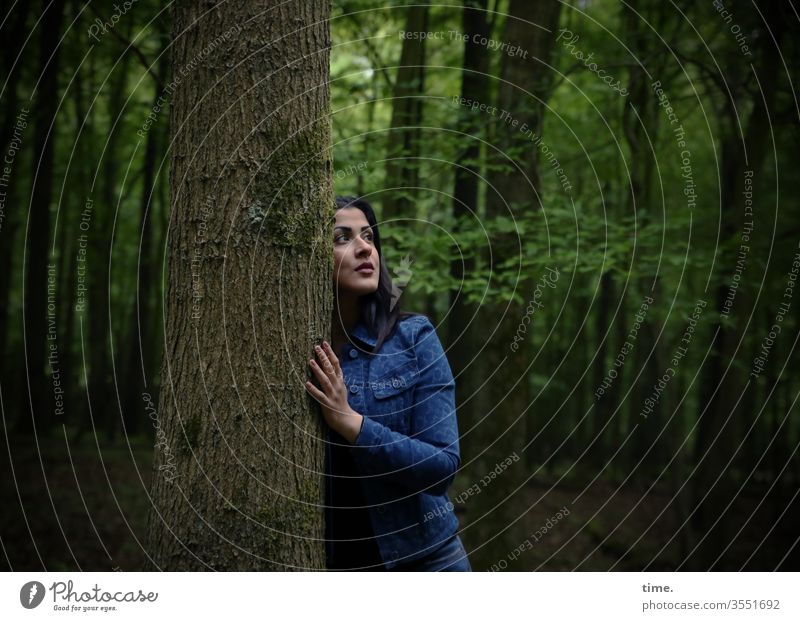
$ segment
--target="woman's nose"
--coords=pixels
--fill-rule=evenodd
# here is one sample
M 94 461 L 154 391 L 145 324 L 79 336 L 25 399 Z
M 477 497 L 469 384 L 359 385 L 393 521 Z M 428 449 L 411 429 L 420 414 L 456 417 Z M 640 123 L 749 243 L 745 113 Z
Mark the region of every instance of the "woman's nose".
M 367 241 L 360 237 L 357 237 L 355 243 L 356 244 L 355 251 L 356 255 L 363 255 L 370 256 L 372 249 L 372 247 Z

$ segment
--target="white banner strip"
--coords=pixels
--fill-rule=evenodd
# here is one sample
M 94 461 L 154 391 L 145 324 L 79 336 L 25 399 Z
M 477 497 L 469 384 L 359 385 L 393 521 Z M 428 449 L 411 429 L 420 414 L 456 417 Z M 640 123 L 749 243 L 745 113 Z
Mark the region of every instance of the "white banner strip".
M 621 620 L 655 618 L 739 619 L 798 620 L 798 573 L 524 573 L 441 573 L 437 577 L 418 573 L 398 573 L 390 577 L 383 573 L 218 573 L 26 572 L 2 574 L 1 619 L 161 619 L 185 618 L 190 614 L 222 616 L 227 619 L 329 619 L 406 621 L 418 614 L 425 619 L 566 619 L 593 618 Z

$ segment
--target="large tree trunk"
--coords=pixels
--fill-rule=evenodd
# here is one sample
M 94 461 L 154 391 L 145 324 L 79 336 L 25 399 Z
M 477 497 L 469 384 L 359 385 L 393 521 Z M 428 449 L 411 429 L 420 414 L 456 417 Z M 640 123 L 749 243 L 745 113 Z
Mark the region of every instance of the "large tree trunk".
M 523 503 L 523 490 L 518 488 L 528 476 L 524 448 L 527 437 L 525 419 L 533 414 L 529 399 L 530 351 L 528 347 L 529 335 L 514 351 L 511 347 L 526 309 L 527 300 L 522 304 L 515 302 L 483 305 L 478 314 L 477 324 L 485 329 L 487 341 L 479 357 L 487 378 L 480 391 L 477 404 L 483 418 L 463 444 L 476 443 L 468 453 L 481 455 L 467 469 L 470 478 L 476 482 L 508 458 L 516 461 L 502 473 L 502 481 L 497 480 L 487 486 L 470 504 L 469 511 L 478 521 L 471 530 L 475 567 L 488 568 L 517 544 L 526 524 L 525 520 L 519 520 L 516 527 L 509 526 L 529 508 Z M 545 64 L 516 56 L 504 55 L 497 109 L 508 111 L 519 124 L 516 128 L 496 119 L 498 126 L 496 145 L 501 152 L 523 153 L 513 167 L 507 160 L 493 158 L 494 169 L 488 180 L 492 187 L 487 198 L 487 219 L 520 214 L 522 209 L 539 209 L 540 202 L 536 148 L 519 130 L 523 122 L 541 136 L 542 104 L 549 96 L 553 73 Z M 556 1 L 529 2 L 525 0 L 511 0 L 503 40 L 528 51 L 531 58 L 549 62 L 561 5 Z M 519 238 L 514 235 L 495 235 L 492 241 L 492 258 L 485 257 L 494 274 L 502 270 L 501 263 L 519 254 Z M 527 275 L 530 285 L 542 275 Z M 533 187 L 521 175 L 516 166 L 525 173 Z M 534 287 L 530 286 L 521 295 L 528 296 Z M 535 328 L 532 320 L 528 332 Z
M 314 339 L 329 338 L 332 303 L 332 256 L 329 228 L 333 216 L 329 116 L 329 4 L 322 0 L 294 3 L 235 1 L 209 11 L 207 6 L 182 1 L 173 8 L 173 83 L 177 82 L 171 103 L 172 159 L 172 207 L 169 238 L 169 280 L 166 303 L 165 351 L 156 443 L 148 549 L 153 565 L 167 570 L 275 570 L 324 568 L 323 480 L 324 458 L 321 417 L 303 388 Z M 190 62 L 193 66 L 190 76 L 181 72 Z

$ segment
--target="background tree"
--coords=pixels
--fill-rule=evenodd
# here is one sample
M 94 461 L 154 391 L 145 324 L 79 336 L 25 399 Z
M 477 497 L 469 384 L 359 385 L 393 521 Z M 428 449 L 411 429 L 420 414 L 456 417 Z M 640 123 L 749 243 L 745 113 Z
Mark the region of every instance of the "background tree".
M 489 518 L 494 511 L 516 519 L 527 509 L 520 490 L 528 476 L 526 464 L 526 421 L 530 418 L 529 351 L 516 342 L 535 278 L 527 274 L 515 283 L 520 290 L 513 295 L 495 290 L 491 300 L 481 306 L 476 320 L 483 325 L 494 325 L 496 329 L 486 336 L 480 356 L 484 371 L 476 399 L 481 417 L 477 432 L 465 439 L 465 452 L 468 459 L 474 459 L 470 470 L 474 479 L 480 479 L 506 460 L 515 458 L 515 463 L 506 469 L 503 486 L 489 486 L 469 508 L 480 521 L 469 535 L 473 545 L 496 537 L 498 548 L 513 547 L 521 533 L 509 523 L 499 528 L 497 522 Z M 512 221 L 524 212 L 537 210 L 541 204 L 537 146 L 521 129 L 526 126 L 540 138 L 542 134 L 542 111 L 549 96 L 553 73 L 548 66 L 555 41 L 560 5 L 557 1 L 532 3 L 511 0 L 505 23 L 502 41 L 527 52 L 529 57 L 513 54 L 503 55 L 496 101 L 497 113 L 492 120 L 494 132 L 492 149 L 487 158 L 493 167 L 488 171 L 486 219 Z M 512 282 L 521 262 L 519 231 L 514 229 L 496 232 L 483 259 L 491 277 L 500 282 Z M 476 563 L 490 565 L 495 559 L 490 546 L 476 550 Z
M 694 483 L 694 522 L 706 543 L 698 552 L 700 567 L 716 560 L 720 548 L 729 538 L 729 523 L 720 517 L 720 507 L 729 508 L 736 495 L 737 481 L 729 474 L 739 463 L 743 438 L 753 421 L 752 400 L 743 398 L 750 382 L 745 365 L 738 362 L 753 311 L 753 296 L 746 287 L 737 288 L 731 305 L 729 299 L 735 273 L 741 265 L 742 231 L 746 222 L 752 222 L 753 210 L 746 209 L 745 179 L 763 167 L 769 155 L 771 130 L 770 111 L 774 108 L 779 87 L 780 49 L 785 33 L 789 6 L 771 2 L 763 12 L 746 14 L 750 28 L 745 27 L 757 41 L 758 49 L 749 71 L 743 72 L 737 60 L 741 52 L 735 39 L 729 40 L 722 53 L 723 65 L 710 68 L 703 57 L 692 56 L 704 78 L 719 90 L 720 104 L 718 108 L 720 144 L 720 253 L 714 255 L 721 265 L 713 297 L 717 317 L 710 327 L 712 343 L 698 416 L 699 435 L 695 450 L 698 468 Z M 753 191 L 767 191 L 763 176 L 753 181 Z M 763 239 L 762 226 L 753 235 Z
M 0 143 L 5 150 L 11 141 L 19 112 L 19 86 L 23 64 L 17 60 L 12 52 L 19 50 L 26 30 L 26 22 L 31 4 L 26 3 L 13 16 L 13 21 L 9 21 L 8 30 L 4 33 L 7 38 L 7 46 L 8 52 L 3 55 L 3 73 L 7 78 L 4 94 L 3 116 Z M 9 334 L 12 328 L 10 321 L 9 303 L 11 292 L 11 272 L 14 253 L 16 234 L 19 225 L 17 213 L 11 212 L 4 215 L 0 230 L 2 234 L 0 248 L 0 352 L 8 352 Z M 8 363 L 8 355 L 3 355 L 0 359 L 0 379 L 7 388 L 17 383 L 15 379 L 10 379 L 16 371 Z M 12 183 L 3 188 L 4 205 L 13 205 L 18 195 L 17 190 L 18 184 Z M 6 398 L 12 397 L 18 403 L 18 396 L 7 393 Z
M 450 264 L 452 283 L 449 302 L 450 314 L 448 325 L 449 358 L 453 374 L 462 388 L 455 393 L 461 424 L 466 430 L 479 423 L 481 415 L 470 387 L 478 386 L 477 364 L 474 358 L 475 345 L 478 341 L 470 327 L 475 318 L 479 305 L 469 299 L 464 281 L 476 272 L 476 257 L 467 252 L 453 258 Z M 490 138 L 483 128 L 482 119 L 467 108 L 459 109 L 458 131 L 463 132 L 455 159 L 452 211 L 457 236 L 473 229 L 481 218 L 479 198 L 480 181 L 485 171 L 482 165 L 482 142 Z M 491 37 L 494 20 L 489 17 L 487 0 L 465 0 L 461 21 L 464 43 L 460 96 L 470 101 L 491 102 L 490 56 L 487 47 L 478 43 L 483 39 L 487 40 Z
M 428 24 L 429 7 L 425 5 L 411 5 L 406 10 L 405 30 L 401 33 L 403 44 L 393 89 L 391 127 L 388 137 L 385 187 L 388 191 L 383 201 L 382 217 L 386 220 L 402 217 L 414 217 L 416 211 L 414 201 L 418 193 L 419 177 L 419 165 L 421 125 L 423 111 L 426 59 L 425 53 Z
M 23 371 L 30 405 L 30 418 L 24 416 L 21 420 L 43 432 L 49 433 L 56 415 L 47 396 L 49 393 L 46 370 L 47 319 L 49 270 L 48 266 L 52 255 L 50 244 L 50 211 L 53 186 L 56 133 L 54 127 L 58 101 L 58 84 L 60 52 L 57 43 L 60 36 L 64 5 L 63 0 L 42 4 L 43 27 L 39 44 L 40 81 L 35 122 L 32 185 L 29 217 L 25 226 L 31 231 L 30 240 L 26 240 L 28 264 L 24 289 L 26 305 L 24 331 L 26 366 Z M 31 227 L 31 220 L 35 221 L 35 226 Z

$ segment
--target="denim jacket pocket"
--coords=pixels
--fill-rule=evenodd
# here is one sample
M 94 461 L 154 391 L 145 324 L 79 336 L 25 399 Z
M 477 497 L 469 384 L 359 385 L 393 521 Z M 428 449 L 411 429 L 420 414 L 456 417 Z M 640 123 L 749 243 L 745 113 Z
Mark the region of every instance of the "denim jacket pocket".
M 393 430 L 407 435 L 411 426 L 411 417 L 413 409 L 413 387 L 419 380 L 420 376 L 416 359 L 412 359 L 390 370 L 371 382 L 372 393 L 374 398 L 373 418 Z

